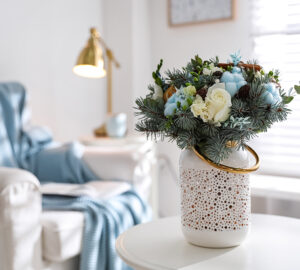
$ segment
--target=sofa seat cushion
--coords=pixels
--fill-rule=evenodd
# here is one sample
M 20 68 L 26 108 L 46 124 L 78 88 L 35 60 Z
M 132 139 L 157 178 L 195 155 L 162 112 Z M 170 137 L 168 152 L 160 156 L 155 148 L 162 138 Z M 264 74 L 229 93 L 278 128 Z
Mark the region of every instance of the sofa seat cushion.
M 80 254 L 82 246 L 82 240 L 84 225 L 84 215 L 82 212 L 72 211 L 43 211 L 41 219 L 42 219 L 42 250 L 43 258 L 49 261 L 58 262 L 63 261 L 70 258 Z

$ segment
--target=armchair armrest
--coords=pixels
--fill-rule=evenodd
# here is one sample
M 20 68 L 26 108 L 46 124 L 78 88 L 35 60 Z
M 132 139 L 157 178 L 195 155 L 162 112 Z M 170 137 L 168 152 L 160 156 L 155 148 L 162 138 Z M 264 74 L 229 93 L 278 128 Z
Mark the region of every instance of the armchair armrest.
M 15 168 L 1 167 L 0 168 L 0 194 L 3 192 L 7 192 L 4 190 L 8 188 L 12 185 L 14 185 L 18 183 L 30 183 L 36 187 L 38 190 L 39 188 L 39 182 L 37 178 L 32 174 L 28 171 Z
M 153 163 L 155 160 L 155 150 L 152 142 L 144 142 L 130 143 L 122 145 L 114 144 L 116 145 L 111 144 L 95 146 L 86 146 L 83 159 L 87 165 L 100 179 L 111 180 L 115 179 L 132 183 L 145 199 L 147 199 L 150 191 L 150 187 L 153 176 Z
M 0 167 L 0 255 L 1 269 L 11 270 L 28 269 L 40 269 L 41 259 L 40 237 L 41 231 L 40 217 L 41 215 L 41 197 L 39 189 L 39 182 L 34 175 L 26 171 L 18 169 Z

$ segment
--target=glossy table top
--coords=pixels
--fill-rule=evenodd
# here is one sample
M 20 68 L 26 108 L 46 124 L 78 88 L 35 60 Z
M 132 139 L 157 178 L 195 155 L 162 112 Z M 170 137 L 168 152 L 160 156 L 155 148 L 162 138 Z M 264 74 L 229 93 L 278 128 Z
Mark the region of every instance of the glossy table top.
M 192 270 L 196 269 L 215 270 L 284 270 L 300 270 L 300 219 L 296 219 L 284 217 L 258 214 L 252 214 L 252 220 L 251 231 L 244 243 L 238 247 L 222 249 L 213 249 L 194 246 L 186 242 L 181 232 L 180 217 L 173 217 L 161 219 L 148 223 L 139 225 L 132 228 L 120 235 L 116 243 L 117 252 L 125 262 L 135 269 L 151 269 L 155 270 L 170 269 Z

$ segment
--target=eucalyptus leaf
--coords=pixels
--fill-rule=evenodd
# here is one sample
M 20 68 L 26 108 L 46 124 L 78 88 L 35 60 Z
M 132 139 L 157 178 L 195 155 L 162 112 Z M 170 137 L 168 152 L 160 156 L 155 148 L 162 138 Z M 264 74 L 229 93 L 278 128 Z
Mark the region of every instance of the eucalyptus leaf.
M 300 94 L 300 85 L 294 85 L 294 89 L 296 90 L 297 94 Z
M 284 104 L 288 104 L 295 98 L 293 96 L 284 96 L 283 98 L 283 102 Z

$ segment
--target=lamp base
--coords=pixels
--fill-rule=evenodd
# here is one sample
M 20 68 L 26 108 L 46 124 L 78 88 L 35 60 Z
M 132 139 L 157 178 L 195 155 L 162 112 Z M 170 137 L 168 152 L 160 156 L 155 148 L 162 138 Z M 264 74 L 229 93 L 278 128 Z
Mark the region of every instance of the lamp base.
M 105 123 L 103 124 L 99 127 L 94 130 L 94 135 L 97 137 L 108 137 L 106 129 L 106 125 Z
M 99 127 L 94 130 L 94 135 L 97 137 L 105 137 L 118 138 L 122 138 L 126 135 L 127 131 L 127 115 L 124 113 L 116 113 L 114 114 L 108 114 L 107 117 L 106 122 Z

